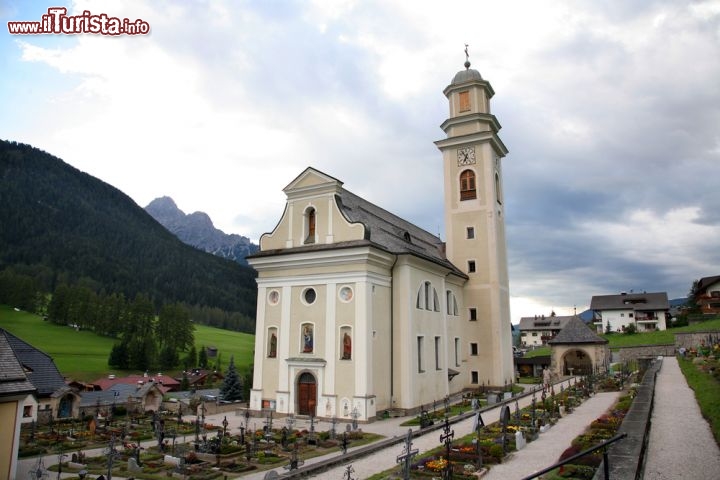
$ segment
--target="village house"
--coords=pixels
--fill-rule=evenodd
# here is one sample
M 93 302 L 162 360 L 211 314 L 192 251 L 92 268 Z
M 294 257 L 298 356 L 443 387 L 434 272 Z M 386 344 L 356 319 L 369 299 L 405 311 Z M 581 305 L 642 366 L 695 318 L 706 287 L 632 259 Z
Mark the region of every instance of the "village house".
M 0 329 L 0 336 L 4 337 L 20 363 L 28 379 L 35 388 L 35 392 L 26 396 L 23 402 L 22 423 L 29 423 L 33 421 L 47 423 L 50 419 L 71 418 L 76 416 L 80 397 L 77 391 L 68 386 L 50 356 L 3 329 Z
M 557 316 L 554 311 L 548 316 L 543 315 L 531 317 L 522 317 L 519 324 L 520 336 L 520 344 L 524 347 L 536 347 L 546 345 L 548 341 L 556 336 L 569 320 L 572 316 Z
M 615 295 L 592 296 L 590 307 L 593 313 L 593 320 L 597 333 L 603 333 L 607 331 L 616 332 L 623 332 L 632 323 L 638 332 L 645 332 L 666 329 L 666 321 L 669 317 L 670 306 L 666 292 L 642 293 L 623 293 Z

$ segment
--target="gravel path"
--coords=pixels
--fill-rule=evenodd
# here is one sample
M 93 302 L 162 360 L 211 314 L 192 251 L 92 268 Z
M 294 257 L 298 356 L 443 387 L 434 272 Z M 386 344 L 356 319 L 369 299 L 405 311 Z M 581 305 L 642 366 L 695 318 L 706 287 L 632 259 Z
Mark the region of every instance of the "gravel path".
M 720 479 L 720 450 L 712 435 L 709 425 L 702 416 L 692 390 L 687 384 L 675 357 L 665 357 L 656 382 L 654 406 L 644 476 L 644 480 L 707 479 Z
M 483 480 L 506 480 L 522 478 L 549 466 L 558 461 L 559 457 L 570 445 L 573 439 L 584 432 L 588 425 L 612 407 L 620 395 L 620 392 L 608 392 L 597 394 L 587 400 L 569 415 L 560 419 L 549 431 L 540 435 L 538 440 L 530 443 L 523 449 L 514 453 L 510 460 L 498 465 L 493 466 Z
M 488 474 L 483 479 L 498 479 L 507 480 L 521 478 L 551 465 L 570 444 L 573 438 L 584 431 L 588 424 L 610 408 L 619 396 L 619 392 L 600 393 L 585 402 L 570 415 L 561 419 L 547 432 L 540 434 L 539 439 L 528 444 L 526 448 L 518 452 L 505 464 L 493 466 Z M 384 450 L 363 458 L 352 463 L 355 478 L 364 479 L 374 474 L 396 466 L 396 457 L 402 453 L 402 445 L 394 448 Z M 439 438 L 440 432 L 433 432 L 413 440 L 413 447 L 423 452 L 440 446 Z M 456 439 L 471 433 L 473 420 L 468 419 L 453 425 Z M 346 467 L 340 467 L 322 473 L 312 478 L 341 479 Z M 495 422 L 499 417 L 499 408 L 483 413 L 483 418 L 486 424 Z M 530 404 L 530 398 L 526 398 L 519 402 L 521 408 Z

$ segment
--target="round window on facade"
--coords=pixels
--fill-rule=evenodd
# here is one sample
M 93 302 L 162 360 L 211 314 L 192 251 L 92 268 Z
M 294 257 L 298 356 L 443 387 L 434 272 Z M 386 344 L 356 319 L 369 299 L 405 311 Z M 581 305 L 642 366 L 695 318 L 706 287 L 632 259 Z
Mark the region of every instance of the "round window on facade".
M 269 292 L 268 296 L 268 300 L 269 304 L 273 305 L 277 305 L 279 301 L 279 293 L 277 290 L 273 290 Z
M 351 287 L 347 286 L 343 286 L 339 291 L 339 298 L 344 302 L 349 302 L 352 300 L 353 296 L 353 291 Z
M 313 304 L 315 301 L 317 296 L 316 291 L 312 288 L 308 288 L 303 292 L 302 297 L 306 304 Z

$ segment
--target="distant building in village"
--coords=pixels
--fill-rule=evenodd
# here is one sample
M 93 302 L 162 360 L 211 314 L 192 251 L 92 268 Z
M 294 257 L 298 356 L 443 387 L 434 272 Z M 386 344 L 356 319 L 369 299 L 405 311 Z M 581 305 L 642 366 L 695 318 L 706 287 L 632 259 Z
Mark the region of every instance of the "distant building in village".
M 522 317 L 519 324 L 520 336 L 520 345 L 524 347 L 536 347 L 546 345 L 548 341 L 556 336 L 569 320 L 572 316 L 557 316 L 554 311 L 548 316 L 543 315 L 531 317 Z
M 666 292 L 642 293 L 623 293 L 615 295 L 601 295 L 592 297 L 590 307 L 593 313 L 593 320 L 597 333 L 603 333 L 607 331 L 622 332 L 632 323 L 638 332 L 646 332 L 666 329 L 666 321 L 669 317 L 670 306 Z
M 698 280 L 694 294 L 695 296 L 695 301 L 702 314 L 707 315 L 716 315 L 720 314 L 720 275 L 716 276 L 704 277 Z

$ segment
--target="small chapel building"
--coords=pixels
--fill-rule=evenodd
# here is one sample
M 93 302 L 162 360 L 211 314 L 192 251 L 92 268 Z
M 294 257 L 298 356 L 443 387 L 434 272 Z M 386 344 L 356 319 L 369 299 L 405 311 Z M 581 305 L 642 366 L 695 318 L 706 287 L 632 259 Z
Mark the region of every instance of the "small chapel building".
M 435 143 L 441 152 L 444 189 L 446 241 L 346 190 L 342 181 L 309 166 L 283 189 L 288 199 L 283 214 L 273 231 L 260 236 L 260 251 L 247 259 L 259 274 L 253 384 L 249 404 L 251 411 L 270 409 L 278 413 L 371 421 L 388 409 L 411 413 L 432 402 L 476 387 L 509 385 L 514 379 L 511 336 L 501 160 L 508 152 L 498 135 L 500 124 L 489 111 L 493 88 L 468 62 L 443 91 L 449 102 L 449 117 L 441 126 L 447 137 Z

